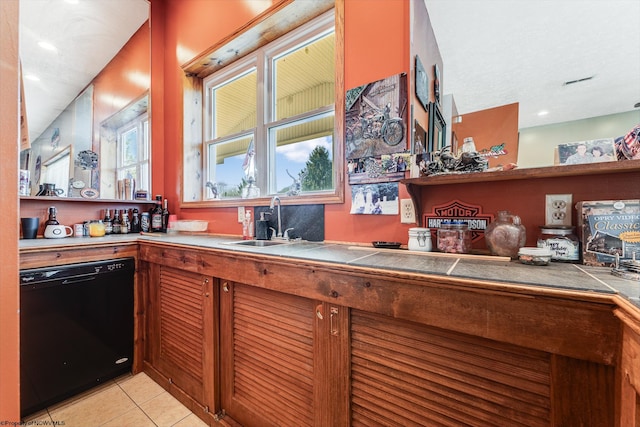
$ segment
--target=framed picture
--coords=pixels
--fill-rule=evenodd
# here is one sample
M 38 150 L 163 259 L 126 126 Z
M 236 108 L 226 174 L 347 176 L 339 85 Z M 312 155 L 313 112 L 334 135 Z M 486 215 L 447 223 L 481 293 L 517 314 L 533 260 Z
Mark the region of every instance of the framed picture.
M 434 96 L 436 104 L 440 105 L 441 96 L 440 95 L 440 73 L 439 68 L 437 64 L 435 64 L 434 67 Z
M 446 123 L 441 113 L 437 103 L 429 103 L 429 121 L 427 143 L 427 151 L 431 152 L 440 150 L 445 147 L 446 135 Z
M 426 71 L 419 58 L 416 54 L 415 61 L 415 92 L 418 99 L 426 112 L 428 110 L 429 95 L 428 88 L 428 77 Z
M 427 134 L 422 125 L 416 120 L 414 122 L 414 139 L 413 137 L 414 144 L 412 148 L 412 154 L 423 154 L 428 151 L 427 148 Z
M 615 161 L 617 160 L 613 138 L 581 141 L 563 144 L 558 144 L 556 155 L 554 161 L 555 165 L 562 165 L 583 164 Z

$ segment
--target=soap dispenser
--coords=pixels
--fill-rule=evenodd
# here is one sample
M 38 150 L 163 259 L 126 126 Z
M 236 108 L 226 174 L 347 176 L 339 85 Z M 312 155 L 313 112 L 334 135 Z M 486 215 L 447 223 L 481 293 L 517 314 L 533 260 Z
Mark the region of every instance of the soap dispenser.
M 256 240 L 269 240 L 269 229 L 268 222 L 265 218 L 265 212 L 260 212 L 260 219 L 256 221 Z

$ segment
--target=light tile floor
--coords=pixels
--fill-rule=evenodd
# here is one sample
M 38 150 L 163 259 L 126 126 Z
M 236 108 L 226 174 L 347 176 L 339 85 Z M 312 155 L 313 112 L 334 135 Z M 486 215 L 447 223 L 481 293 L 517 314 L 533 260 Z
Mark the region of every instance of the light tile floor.
M 140 373 L 134 376 L 130 375 L 122 376 L 70 399 L 26 417 L 23 422 L 31 422 L 31 425 L 57 425 L 67 427 L 207 427 L 206 423 L 201 420 L 188 409 L 144 373 Z

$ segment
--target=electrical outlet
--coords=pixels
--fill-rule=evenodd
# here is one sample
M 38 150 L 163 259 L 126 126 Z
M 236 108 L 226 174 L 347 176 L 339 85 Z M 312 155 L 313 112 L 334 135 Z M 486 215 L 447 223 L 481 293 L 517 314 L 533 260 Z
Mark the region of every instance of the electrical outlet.
M 545 218 L 546 220 L 545 225 L 559 225 L 572 226 L 572 220 L 571 210 L 572 204 L 572 194 L 546 194 L 546 206 L 545 210 L 546 214 Z
M 415 214 L 414 205 L 411 199 L 400 199 L 401 211 L 401 223 L 414 223 L 416 222 L 415 218 Z
M 237 209 L 238 223 L 243 223 L 245 219 L 245 208 L 240 206 Z

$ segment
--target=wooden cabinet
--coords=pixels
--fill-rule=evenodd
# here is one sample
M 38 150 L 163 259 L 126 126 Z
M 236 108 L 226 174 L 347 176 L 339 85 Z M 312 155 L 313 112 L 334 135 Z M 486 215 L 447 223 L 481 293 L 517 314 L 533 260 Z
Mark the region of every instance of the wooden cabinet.
M 168 382 L 170 387 L 178 389 L 196 402 L 201 407 L 199 412 L 215 411 L 217 394 L 215 389 L 217 357 L 216 333 L 217 313 L 216 289 L 213 278 L 195 273 L 157 264 L 148 264 L 146 286 L 146 335 L 145 362 L 161 382 Z
M 348 337 L 343 314 L 344 308 L 315 302 L 310 299 L 226 281 L 221 284 L 221 377 L 222 407 L 227 415 L 242 425 L 279 426 L 347 426 L 344 399 L 348 384 L 345 361 L 339 357 Z
M 550 396 L 550 354 L 444 330 L 362 311 L 351 310 L 351 421 L 353 426 L 392 425 L 549 426 L 551 401 Z
M 620 361 L 620 368 L 618 372 L 617 385 L 617 389 L 619 393 L 617 411 L 617 418 L 618 422 L 615 426 L 622 427 L 640 427 L 640 314 L 634 309 L 626 304 L 616 310 L 615 314 L 621 319 L 622 327 L 622 345 Z
M 624 320 L 637 310 L 611 312 L 617 307 L 612 296 L 502 286 L 484 287 L 464 281 L 448 282 L 446 278 L 426 278 L 381 270 L 358 270 L 327 263 L 293 262 L 289 259 L 143 243 L 140 250 L 145 296 L 145 370 L 204 420 L 232 426 L 360 426 L 379 425 L 568 426 L 597 425 L 638 427 L 640 330 L 637 316 Z

